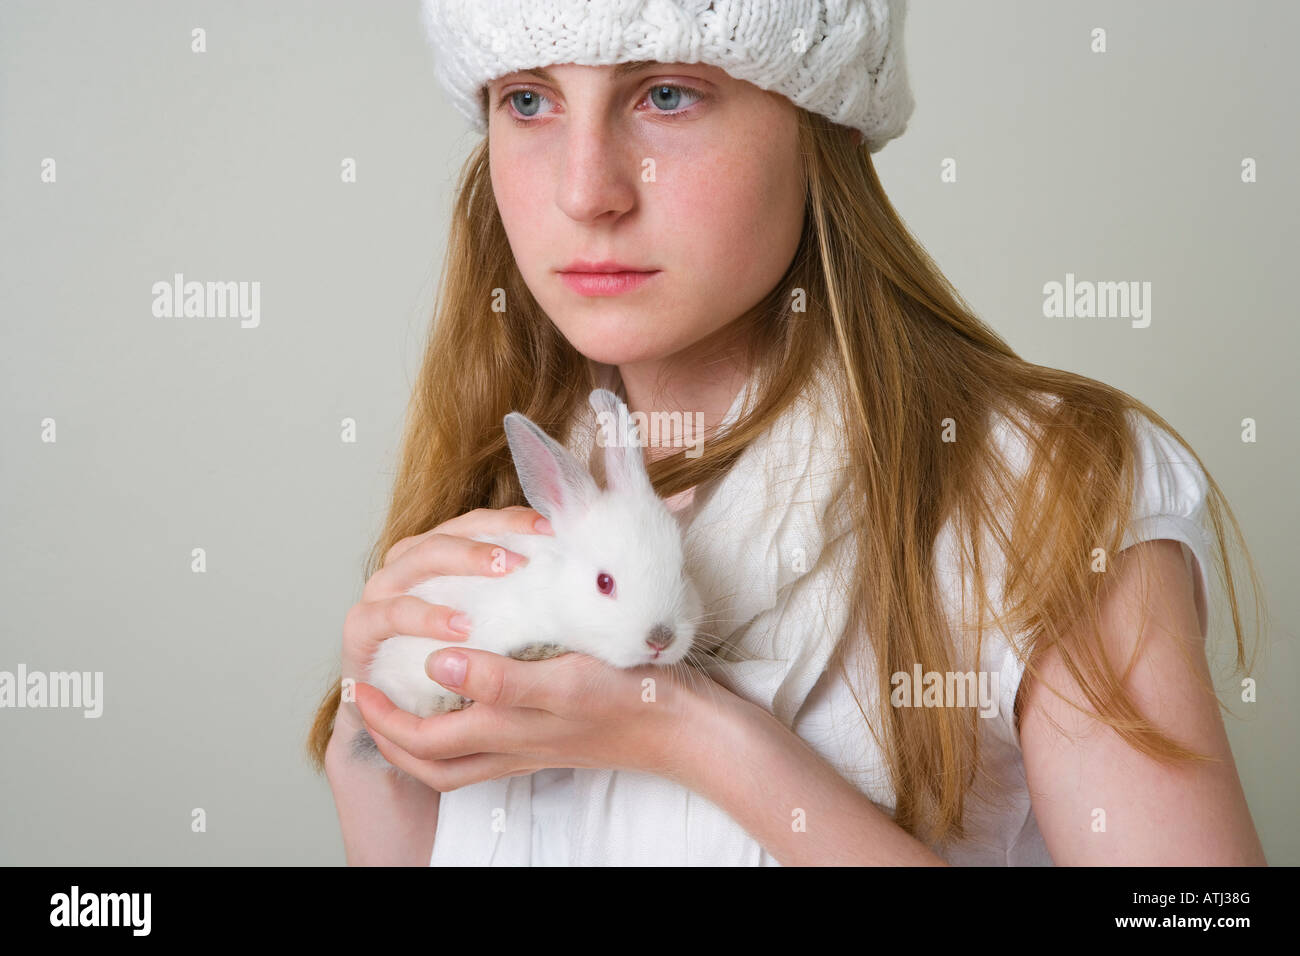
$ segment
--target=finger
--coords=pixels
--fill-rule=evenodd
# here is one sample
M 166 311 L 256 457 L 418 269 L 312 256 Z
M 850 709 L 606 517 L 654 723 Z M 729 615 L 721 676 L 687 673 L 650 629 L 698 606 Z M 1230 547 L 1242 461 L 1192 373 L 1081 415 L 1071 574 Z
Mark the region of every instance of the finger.
M 554 531 L 548 518 L 529 506 L 515 505 L 502 510 L 523 512 L 524 520 L 528 523 L 528 527 L 521 529 L 526 533 L 540 533 L 554 535 Z
M 451 618 L 458 610 L 448 606 L 430 603 L 411 595 L 400 595 L 375 602 L 361 602 L 349 609 L 344 628 L 348 658 L 359 661 L 368 661 L 382 642 L 395 635 L 421 636 L 446 641 L 462 642 L 468 639 L 470 633 L 458 631 L 451 626 Z
M 441 793 L 486 780 L 531 773 L 541 768 L 536 760 L 530 761 L 511 754 L 481 753 L 440 760 L 420 760 L 372 729 L 371 734 L 381 754 L 392 764 L 431 788 Z
M 503 533 L 507 532 L 530 533 L 538 533 L 535 523 L 542 515 L 530 506 L 514 505 L 499 509 L 476 509 L 445 522 L 440 528 L 445 532 L 465 536 L 470 536 L 482 533 Z
M 520 661 L 491 652 L 468 648 L 449 648 L 432 652 L 426 660 L 426 673 L 435 681 L 478 703 L 500 707 L 528 707 L 563 714 L 573 710 L 607 665 L 589 656 L 568 652 L 554 658 L 535 661 Z M 457 656 L 465 658 L 464 674 L 459 677 L 448 667 Z
M 497 712 L 476 703 L 464 709 L 421 718 L 400 709 L 379 690 L 363 682 L 355 684 L 356 703 L 366 724 L 417 759 L 426 760 L 441 760 L 495 750 L 510 751 L 516 735 L 503 725 Z
M 435 774 L 440 782 L 442 791 L 451 790 L 490 779 L 528 774 L 542 768 L 536 760 L 511 754 L 491 753 L 479 753 L 436 762 Z
M 367 724 L 366 728 L 380 753 L 388 763 L 435 790 L 442 792 L 432 762 L 417 759 L 385 737 L 374 728 Z
M 392 728 L 409 721 L 419 723 L 419 718 L 396 707 L 386 695 L 368 683 L 358 682 L 355 686 L 355 701 L 365 727 L 375 741 L 382 754 L 393 764 L 428 782 L 424 774 L 415 774 L 410 765 L 429 759 L 429 755 L 412 753 L 409 745 L 410 735 L 395 733 Z
M 377 653 L 383 642 L 397 635 L 421 637 L 452 644 L 465 643 L 472 634 L 452 627 L 452 620 L 459 612 L 455 608 L 429 603 L 411 595 L 402 595 L 376 602 L 361 602 L 349 609 L 345 622 L 343 635 L 342 676 L 354 681 L 367 679 Z
M 388 549 L 381 564 L 381 568 L 389 565 L 399 557 L 439 530 L 439 528 L 434 528 L 422 533 L 402 538 Z
M 418 583 L 439 575 L 477 575 L 499 577 L 522 565 L 526 558 L 522 555 L 517 556 L 517 563 L 510 565 L 512 551 L 496 544 L 438 532 L 433 533 L 374 574 L 364 588 L 363 601 L 375 601 L 407 592 Z
M 388 550 L 383 563 L 384 567 L 437 532 L 467 537 L 480 533 L 501 532 L 539 533 L 534 523 L 544 517 L 533 508 L 523 505 L 513 505 L 502 509 L 481 508 L 472 510 L 449 520 L 428 531 L 401 539 Z

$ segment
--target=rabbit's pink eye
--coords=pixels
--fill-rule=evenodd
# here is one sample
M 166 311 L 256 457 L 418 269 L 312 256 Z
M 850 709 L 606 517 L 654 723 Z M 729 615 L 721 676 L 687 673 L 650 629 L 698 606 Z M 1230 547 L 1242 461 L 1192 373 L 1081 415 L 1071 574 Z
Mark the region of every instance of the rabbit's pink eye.
M 602 572 L 597 575 L 596 582 L 597 587 L 600 593 L 607 595 L 613 594 L 614 586 L 614 580 L 608 573 Z

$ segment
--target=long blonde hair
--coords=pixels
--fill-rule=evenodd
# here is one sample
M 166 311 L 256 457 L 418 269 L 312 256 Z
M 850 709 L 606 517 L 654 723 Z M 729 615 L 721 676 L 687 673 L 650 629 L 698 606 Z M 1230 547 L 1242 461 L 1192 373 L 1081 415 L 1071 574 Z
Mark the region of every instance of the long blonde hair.
M 1096 613 L 1103 575 L 1092 571 L 1094 548 L 1118 555 L 1131 510 L 1136 444 L 1124 414 L 1135 409 L 1187 445 L 1168 423 L 1136 398 L 1096 380 L 1027 362 L 972 312 L 902 222 L 884 192 L 869 154 L 824 117 L 799 109 L 801 151 L 805 159 L 807 210 L 801 241 L 790 267 L 763 302 L 741 317 L 749 365 L 760 384 L 758 403 L 695 459 L 682 452 L 651 462 L 648 473 L 664 498 L 716 477 L 798 396 L 820 355 L 831 354 L 841 389 L 844 449 L 853 475 L 851 509 L 859 565 L 850 600 L 863 625 L 841 642 L 831 663 L 849 681 L 845 660 L 853 641 L 871 641 L 875 669 L 851 679 L 866 727 L 880 745 L 895 796 L 894 820 L 904 830 L 930 842 L 962 838 L 964 805 L 981 763 L 973 708 L 890 706 L 890 674 L 914 670 L 954 672 L 970 650 L 951 633 L 936 586 L 933 553 L 939 529 L 951 518 L 975 581 L 974 654 L 991 623 L 1022 636 L 1029 678 L 1035 671 L 1033 651 L 1054 644 L 1097 715 L 1141 752 L 1168 760 L 1208 759 L 1167 738 L 1138 711 L 1102 649 Z M 491 188 L 486 137 L 466 161 L 458 186 L 443 274 L 426 351 L 408 411 L 398 470 L 385 526 L 365 565 L 368 580 L 394 543 L 477 507 L 497 508 L 524 503 L 500 423 L 508 411 L 519 410 L 564 441 L 576 410 L 592 386 L 591 364 L 562 337 L 531 295 L 515 265 Z M 1232 615 L 1238 670 L 1248 670 L 1242 619 L 1227 553 L 1226 516 L 1247 558 L 1259 611 L 1258 575 L 1226 498 L 1211 477 L 1208 507 Z M 1011 472 L 994 449 L 990 425 L 999 414 L 1020 429 L 1032 453 L 1024 472 Z M 341 694 L 336 680 L 319 707 L 307 741 L 311 761 L 320 772 Z M 1001 617 L 989 617 L 984 569 L 990 539 L 1005 558 Z M 493 290 L 504 290 L 508 311 L 492 312 Z M 960 440 L 939 440 L 946 419 Z

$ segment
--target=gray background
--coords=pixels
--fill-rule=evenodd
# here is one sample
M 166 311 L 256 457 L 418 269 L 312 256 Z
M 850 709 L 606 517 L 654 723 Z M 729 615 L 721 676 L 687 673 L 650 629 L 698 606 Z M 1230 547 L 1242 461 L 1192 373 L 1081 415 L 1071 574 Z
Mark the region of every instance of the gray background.
M 360 595 L 362 558 L 381 526 L 403 412 L 418 362 L 442 254 L 453 174 L 476 138 L 440 95 L 412 0 L 389 2 L 38 2 L 0 1 L 0 588 L 0 669 L 103 671 L 104 716 L 91 721 L 70 710 L 0 710 L 0 862 L 15 864 L 340 864 L 344 859 L 330 790 L 304 760 L 302 738 L 337 651 L 344 613 Z M 1028 360 L 1101 378 L 1149 402 L 1189 438 L 1230 496 L 1262 570 L 1275 621 L 1258 668 L 1259 703 L 1234 705 L 1228 733 L 1269 861 L 1300 864 L 1295 748 L 1297 463 L 1295 257 L 1298 161 L 1292 40 L 1300 31 L 1295 3 L 1127 2 L 914 2 L 905 39 L 917 108 L 907 132 L 875 157 L 890 197 L 958 289 Z M 237 319 L 155 319 L 150 286 L 178 271 L 193 279 L 262 282 L 261 327 L 242 330 Z M 1143 330 L 1121 320 L 1044 318 L 1041 286 L 1070 272 L 1082 279 L 1151 281 L 1153 322 Z M 1092 27 L 1107 28 L 1109 52 L 1089 52 Z M 207 28 L 208 53 L 190 53 L 192 27 Z M 340 183 L 342 158 L 357 158 L 359 182 Z M 1258 444 L 1240 442 L 1240 420 L 1258 420 Z M 43 158 L 57 159 L 57 185 L 39 181 Z M 1257 159 L 1258 183 L 1240 182 L 1240 161 Z M 207 549 L 207 574 L 190 572 L 193 547 Z M 958 160 L 958 182 L 939 181 L 943 158 Z M 341 419 L 357 420 L 359 441 L 340 441 Z M 57 420 L 57 444 L 39 440 L 44 418 Z M 190 832 L 194 807 L 207 811 L 207 833 Z

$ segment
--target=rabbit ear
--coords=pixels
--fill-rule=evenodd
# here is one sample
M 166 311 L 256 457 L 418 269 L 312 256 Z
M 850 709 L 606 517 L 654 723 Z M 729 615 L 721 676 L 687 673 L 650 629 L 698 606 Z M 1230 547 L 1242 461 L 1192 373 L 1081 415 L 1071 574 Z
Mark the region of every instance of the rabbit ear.
M 612 392 L 601 387 L 592 391 L 588 402 L 597 414 L 598 426 L 596 441 L 604 449 L 606 484 L 613 491 L 643 490 L 651 487 L 646 470 L 638 430 L 628 414 L 625 404 Z
M 522 413 L 512 412 L 504 417 L 504 427 L 514 463 L 524 493 L 530 505 L 541 514 L 552 521 L 562 514 L 576 514 L 587 508 L 599 490 L 591 476 L 574 455 L 548 435 Z

